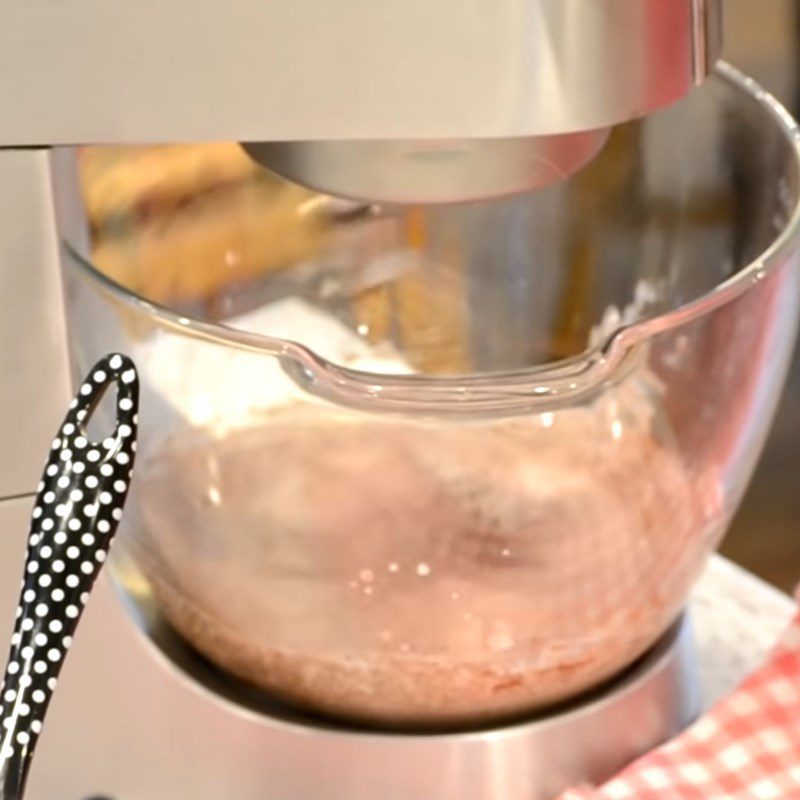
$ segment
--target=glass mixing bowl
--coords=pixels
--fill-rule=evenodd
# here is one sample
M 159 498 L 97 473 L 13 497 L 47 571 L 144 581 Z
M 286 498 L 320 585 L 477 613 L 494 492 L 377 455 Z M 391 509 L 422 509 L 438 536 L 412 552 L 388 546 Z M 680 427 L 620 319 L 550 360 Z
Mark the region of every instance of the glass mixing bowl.
M 670 109 L 616 129 L 602 154 L 575 178 L 545 191 L 495 202 L 424 208 L 362 206 L 312 193 L 261 171 L 233 144 L 91 149 L 59 154 L 64 172 L 77 169 L 83 214 L 67 203 L 60 212 L 74 372 L 78 379 L 101 354 L 117 348 L 136 359 L 142 378 L 140 453 L 115 569 L 119 582 L 136 592 L 147 586 L 174 629 L 218 668 L 291 704 L 334 717 L 388 726 L 474 725 L 529 712 L 594 687 L 636 660 L 676 618 L 694 581 L 737 507 L 764 441 L 790 357 L 798 316 L 798 133 L 785 112 L 756 86 L 724 64 L 707 84 Z

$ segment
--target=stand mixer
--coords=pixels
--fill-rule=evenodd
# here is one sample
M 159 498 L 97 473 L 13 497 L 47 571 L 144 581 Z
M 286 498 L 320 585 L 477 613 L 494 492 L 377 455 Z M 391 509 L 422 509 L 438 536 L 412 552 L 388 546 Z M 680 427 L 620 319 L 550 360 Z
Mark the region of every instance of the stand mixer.
M 60 412 L 69 382 L 99 351 L 127 351 L 143 370 L 142 464 L 154 463 L 164 434 L 218 437 L 220 419 L 254 441 L 255 434 L 232 418 L 284 390 L 298 402 L 299 428 L 331 443 L 294 459 L 281 441 L 268 445 L 277 470 L 300 472 L 342 449 L 336 426 L 358 431 L 392 455 L 441 447 L 447 481 L 470 484 L 464 466 L 495 446 L 499 463 L 533 466 L 505 440 L 536 419 L 536 453 L 563 424 L 600 449 L 571 455 L 553 515 L 587 531 L 608 524 L 581 509 L 569 473 L 604 469 L 640 427 L 658 440 L 658 450 L 629 456 L 656 487 L 662 448 L 679 466 L 700 523 L 682 522 L 680 501 L 662 521 L 677 526 L 669 548 L 651 547 L 652 574 L 638 568 L 642 545 L 580 551 L 587 571 L 531 593 L 511 631 L 491 629 L 490 648 L 504 652 L 509 637 L 553 619 L 541 607 L 562 608 L 565 632 L 589 623 L 592 559 L 608 562 L 601 606 L 619 628 L 634 624 L 611 599 L 618 587 L 648 614 L 643 584 L 652 583 L 661 603 L 641 641 L 571 684 L 564 676 L 546 692 L 542 672 L 511 702 L 471 697 L 455 671 L 447 680 L 447 701 L 420 700 L 420 683 L 388 702 L 368 668 L 358 673 L 366 690 L 356 701 L 351 688 L 325 706 L 319 686 L 330 689 L 334 673 L 322 671 L 298 690 L 273 664 L 270 685 L 255 686 L 253 661 L 220 636 L 238 617 L 203 641 L 170 593 L 181 580 L 161 577 L 185 559 L 186 535 L 175 533 L 171 563 L 144 534 L 156 510 L 166 530 L 179 531 L 170 506 L 206 493 L 230 532 L 237 518 L 207 474 L 180 481 L 187 464 L 228 463 L 229 473 L 249 468 L 189 444 L 185 462 L 162 461 L 138 487 L 127 545 L 114 566 L 126 612 L 106 592 L 93 643 L 98 674 L 119 657 L 126 664 L 122 703 L 92 712 L 101 732 L 91 749 L 113 765 L 118 797 L 162 797 L 397 798 L 549 799 L 570 785 L 599 780 L 684 727 L 698 710 L 689 625 L 677 617 L 687 589 L 736 507 L 756 459 L 784 376 L 798 315 L 795 246 L 798 212 L 797 133 L 786 113 L 736 71 L 719 65 L 720 3 L 709 0 L 559 0 L 320 5 L 238 2 L 224 11 L 205 3 L 140 3 L 133 9 L 76 0 L 68 4 L 0 6 L 0 98 L 13 112 L 0 122 L 0 210 L 1 282 L 24 301 L 2 323 L 19 347 L 3 356 L 16 381 L 2 392 L 7 452 L 19 436 L 37 442 Z M 283 177 L 264 191 L 299 191 L 293 220 L 323 206 L 330 225 L 311 252 L 286 257 L 300 279 L 251 275 L 199 297 L 175 294 L 193 265 L 177 263 L 160 294 L 157 270 L 137 259 L 147 250 L 147 213 L 123 209 L 103 224 L 129 236 L 120 260 L 102 256 L 85 153 L 104 159 L 104 147 L 76 151 L 76 145 L 224 141 L 260 165 L 244 181 L 262 191 L 261 166 Z M 407 338 L 405 312 L 384 311 L 394 365 L 376 367 L 373 347 L 352 363 L 328 348 L 340 329 L 320 327 L 295 303 L 249 327 L 240 321 L 281 298 L 310 300 L 370 343 L 379 325 L 334 284 L 350 267 L 370 290 L 395 281 L 389 258 L 410 249 L 428 256 L 408 269 L 427 275 L 419 292 L 442 295 L 414 325 L 438 334 L 451 308 L 463 314 L 455 355 L 425 337 Z M 432 558 L 414 558 L 412 579 L 392 601 L 414 604 L 414 620 L 442 618 L 438 592 L 458 593 L 449 569 L 470 560 L 446 537 Z M 355 652 L 407 607 L 387 605 L 379 629 L 359 610 L 333 621 L 341 596 L 315 604 L 301 593 L 296 600 L 323 632 L 302 642 L 309 652 L 332 633 Z M 124 770 L 125 734 L 108 735 L 117 720 L 164 743 L 180 739 L 185 764 L 151 779 Z M 330 544 L 331 584 L 352 574 L 364 598 L 381 591 L 372 569 L 379 559 L 395 575 L 381 532 L 371 562 L 346 541 Z M 11 526 L 36 478 L 36 447 L 31 462 L 0 462 L 1 505 Z M 580 241 L 595 257 L 589 289 L 557 278 L 580 261 Z M 465 269 L 456 280 L 428 266 L 452 245 Z M 526 272 L 500 245 L 556 254 Z M 50 787 L 92 788 L 68 763 L 52 772 Z M 72 697 L 75 721 L 101 681 L 87 675 Z M 359 514 L 387 481 L 377 481 L 340 529 L 365 524 Z M 487 596 L 507 613 L 520 578 Z M 631 507 L 649 488 L 624 474 L 608 478 L 613 487 L 629 479 Z M 200 582 L 221 598 L 218 561 Z M 261 623 L 242 635 L 253 645 L 275 633 Z M 583 303 L 548 312 L 567 296 L 584 297 Z M 116 655 L 102 656 L 104 638 L 114 636 Z M 659 413 L 636 416 L 654 395 Z M 493 475 L 490 460 L 474 469 L 480 479 Z M 515 318 L 514 299 L 530 304 Z

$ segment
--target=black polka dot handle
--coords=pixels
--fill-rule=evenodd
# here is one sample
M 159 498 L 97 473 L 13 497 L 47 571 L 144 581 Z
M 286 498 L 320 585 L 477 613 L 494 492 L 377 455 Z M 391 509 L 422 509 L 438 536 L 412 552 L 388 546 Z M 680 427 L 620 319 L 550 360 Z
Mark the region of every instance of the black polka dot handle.
M 22 795 L 32 756 L 60 669 L 93 584 L 105 560 L 124 508 L 135 455 L 138 401 L 138 379 L 134 365 L 126 356 L 112 354 L 98 362 L 83 382 L 53 442 L 32 513 L 25 571 L 5 676 L 0 693 L 0 799 L 18 800 Z M 87 432 L 87 423 L 107 389 L 116 383 L 116 428 L 103 442 L 92 442 Z

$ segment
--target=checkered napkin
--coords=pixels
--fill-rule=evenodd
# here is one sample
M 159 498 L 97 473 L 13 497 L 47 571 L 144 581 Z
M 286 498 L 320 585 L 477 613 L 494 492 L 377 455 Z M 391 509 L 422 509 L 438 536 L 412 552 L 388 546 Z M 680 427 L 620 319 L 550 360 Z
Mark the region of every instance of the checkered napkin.
M 800 800 L 800 615 L 798 615 L 765 664 L 744 681 L 737 690 L 719 703 L 684 733 L 634 762 L 608 783 L 597 789 L 579 789 L 568 791 L 559 800 L 767 800 L 773 798 Z

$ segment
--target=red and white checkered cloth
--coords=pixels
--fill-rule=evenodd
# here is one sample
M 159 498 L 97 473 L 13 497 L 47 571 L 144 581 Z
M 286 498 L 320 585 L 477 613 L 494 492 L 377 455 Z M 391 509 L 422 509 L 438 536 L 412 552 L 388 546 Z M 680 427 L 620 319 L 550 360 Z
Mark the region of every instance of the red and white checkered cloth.
M 764 665 L 742 683 L 735 692 L 720 702 L 686 731 L 666 744 L 640 758 L 600 788 L 570 790 L 559 800 L 743 800 L 800 799 L 800 614 Z

